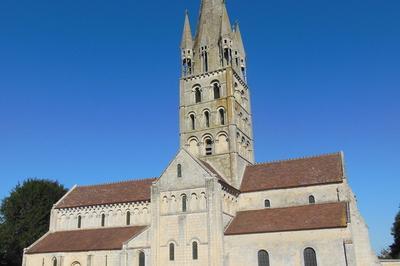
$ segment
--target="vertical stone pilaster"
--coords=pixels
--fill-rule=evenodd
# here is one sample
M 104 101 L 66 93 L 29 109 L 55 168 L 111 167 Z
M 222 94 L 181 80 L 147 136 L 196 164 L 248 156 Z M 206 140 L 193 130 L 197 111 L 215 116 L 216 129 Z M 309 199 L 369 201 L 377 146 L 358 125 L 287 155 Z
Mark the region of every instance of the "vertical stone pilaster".
M 53 232 L 57 230 L 57 211 L 58 210 L 54 209 L 54 205 L 52 209 L 51 208 L 50 216 L 49 231 L 52 232 Z
M 26 266 L 27 264 L 26 260 L 27 260 L 26 254 L 27 248 L 25 248 L 23 252 L 22 266 Z
M 208 213 L 208 224 L 209 246 L 208 244 L 209 252 L 209 266 L 223 266 L 223 257 L 224 253 L 223 246 L 223 229 L 222 206 L 222 191 L 220 185 L 216 177 L 206 178 L 207 203 Z
M 151 227 L 151 265 L 162 265 L 160 261 L 160 243 L 159 239 L 160 225 L 160 193 L 158 184 L 156 182 L 152 184 L 151 191 Z
M 87 266 L 92 266 L 92 259 L 93 255 L 89 255 L 91 254 L 87 255 Z

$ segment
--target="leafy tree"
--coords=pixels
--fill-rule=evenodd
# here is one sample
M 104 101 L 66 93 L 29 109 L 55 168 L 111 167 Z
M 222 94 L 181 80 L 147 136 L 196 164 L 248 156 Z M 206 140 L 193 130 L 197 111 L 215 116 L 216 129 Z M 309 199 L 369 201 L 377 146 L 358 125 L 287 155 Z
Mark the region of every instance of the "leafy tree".
M 381 250 L 380 254 L 378 256 L 379 259 L 390 259 L 392 258 L 390 254 L 391 250 L 390 252 L 390 249 L 386 248 L 388 249 L 385 249 Z
M 15 266 L 20 266 L 22 262 L 23 249 L 29 246 L 35 241 L 48 231 L 49 227 L 50 213 L 52 206 L 66 193 L 66 189 L 57 182 L 47 180 L 29 179 L 21 185 L 19 184 L 12 190 L 10 195 L 1 202 L 0 211 L 0 265 Z
M 392 235 L 394 238 L 394 242 L 390 247 L 391 253 L 390 251 L 390 256 L 395 259 L 400 259 L 400 211 L 399 211 L 395 219 L 395 221 L 392 228 Z

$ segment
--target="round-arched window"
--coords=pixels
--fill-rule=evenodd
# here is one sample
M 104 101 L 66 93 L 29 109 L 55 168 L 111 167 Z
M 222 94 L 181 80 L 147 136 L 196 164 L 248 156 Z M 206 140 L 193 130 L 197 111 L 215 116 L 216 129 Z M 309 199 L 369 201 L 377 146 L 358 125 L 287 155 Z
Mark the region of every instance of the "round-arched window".
M 145 266 L 145 253 L 142 251 L 140 251 L 139 254 L 139 266 Z
M 195 91 L 195 103 L 200 103 L 202 101 L 202 97 L 200 88 L 196 88 Z
M 268 252 L 264 250 L 260 250 L 258 253 L 258 266 L 267 266 L 271 265 L 269 263 L 269 256 Z
M 175 247 L 174 243 L 170 243 L 169 246 L 169 259 L 170 261 L 174 261 L 175 259 Z
M 198 258 L 198 244 L 195 240 L 192 244 L 192 258 L 193 260 L 197 260 Z
M 304 265 L 307 266 L 317 266 L 317 262 L 316 253 L 314 249 L 312 248 L 306 248 L 304 251 Z
M 211 139 L 206 139 L 205 141 L 206 147 L 205 149 L 206 155 L 212 155 L 213 153 L 213 143 Z
M 312 195 L 310 195 L 309 198 L 309 203 L 311 204 L 315 204 L 315 197 Z
M 213 85 L 214 99 L 219 99 L 221 97 L 220 86 L 218 83 L 219 82 L 215 82 Z
M 225 125 L 225 113 L 224 109 L 220 108 L 222 109 L 219 109 L 220 123 L 221 125 Z

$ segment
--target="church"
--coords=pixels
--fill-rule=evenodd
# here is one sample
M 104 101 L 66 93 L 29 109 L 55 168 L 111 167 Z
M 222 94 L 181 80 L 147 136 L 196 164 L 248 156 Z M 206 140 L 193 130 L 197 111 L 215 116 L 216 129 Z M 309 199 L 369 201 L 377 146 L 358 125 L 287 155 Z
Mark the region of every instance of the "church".
M 247 82 L 246 53 L 238 23 L 232 26 L 224 0 L 202 0 L 196 32 L 193 36 L 187 12 L 185 17 L 181 46 L 180 109 L 180 149 L 159 177 L 154 178 L 88 186 L 75 186 L 52 207 L 49 231 L 24 251 L 23 266 L 280 266 L 368 266 L 381 265 L 370 244 L 368 229 L 358 209 L 356 199 L 349 185 L 343 152 L 264 163 L 255 163 L 250 89 Z

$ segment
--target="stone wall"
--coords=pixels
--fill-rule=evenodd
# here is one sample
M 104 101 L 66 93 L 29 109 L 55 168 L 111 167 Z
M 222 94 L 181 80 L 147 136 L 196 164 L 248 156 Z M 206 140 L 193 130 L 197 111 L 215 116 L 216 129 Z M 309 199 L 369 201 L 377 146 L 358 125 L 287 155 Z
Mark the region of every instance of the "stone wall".
M 88 252 L 66 253 L 40 254 L 31 255 L 27 256 L 23 266 L 53 266 L 54 260 L 57 260 L 57 266 L 97 266 L 101 265 L 114 266 L 122 266 L 121 261 L 121 251 L 102 251 L 100 252 Z
M 54 221 L 52 231 L 57 231 L 78 230 L 78 217 L 81 217 L 81 229 L 89 229 L 102 228 L 101 223 L 103 213 L 105 216 L 105 227 L 120 227 L 127 226 L 127 215 L 129 211 L 131 217 L 130 222 L 130 226 L 137 225 L 150 225 L 150 213 L 151 211 L 150 202 L 141 202 L 139 203 L 116 204 L 100 206 L 91 206 L 79 208 L 59 209 L 54 209 L 52 212 L 52 218 Z
M 228 266 L 258 265 L 258 259 L 257 255 L 260 250 L 264 250 L 268 252 L 271 265 L 281 265 L 304 266 L 303 252 L 305 248 L 311 247 L 316 251 L 317 257 L 318 265 L 329 266 L 338 266 L 346 265 L 345 253 L 343 241 L 351 236 L 348 229 L 330 229 L 328 230 L 320 230 L 274 233 L 224 236 L 225 252 L 224 265 Z
M 383 266 L 400 266 L 400 260 L 380 260 L 380 261 L 382 265 Z
M 309 196 L 314 196 L 316 204 L 342 201 L 346 201 L 347 199 L 346 193 L 344 193 L 344 185 L 340 183 L 336 184 L 320 185 L 303 187 L 284 189 L 269 190 L 249 193 L 242 193 L 239 197 L 238 211 L 261 209 L 264 209 L 264 202 L 267 198 L 271 204 L 271 208 L 277 208 L 294 206 L 305 205 L 309 204 Z

